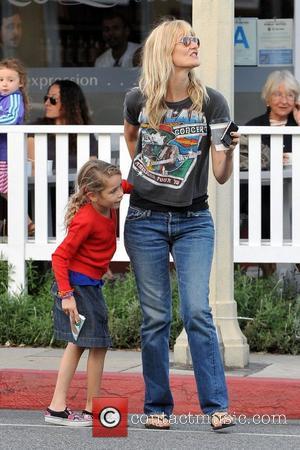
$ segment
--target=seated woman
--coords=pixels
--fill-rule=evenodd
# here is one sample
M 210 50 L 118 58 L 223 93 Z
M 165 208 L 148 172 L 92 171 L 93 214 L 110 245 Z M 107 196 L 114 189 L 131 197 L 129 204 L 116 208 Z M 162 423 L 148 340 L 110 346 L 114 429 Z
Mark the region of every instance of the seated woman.
M 269 76 L 263 88 L 261 96 L 266 105 L 266 111 L 264 114 L 252 119 L 245 124 L 247 126 L 295 126 L 300 125 L 300 101 L 299 97 L 300 93 L 300 87 L 298 82 L 290 71 L 285 70 L 279 71 L 280 70 L 272 72 Z M 284 145 L 283 152 L 292 152 L 291 139 L 291 135 L 286 135 L 284 138 Z M 270 146 L 270 135 L 262 135 L 262 143 L 266 145 Z
M 85 97 L 79 85 L 70 80 L 56 80 L 53 84 L 49 86 L 47 93 L 44 98 L 45 112 L 44 116 L 36 120 L 33 124 L 40 125 L 86 125 L 91 124 L 91 121 Z M 77 169 L 77 136 L 73 134 L 69 136 L 69 169 Z M 51 134 L 48 137 L 48 160 L 53 160 L 53 166 L 55 169 L 55 135 Z M 98 145 L 94 135 L 90 135 L 90 156 L 98 158 Z M 33 161 L 33 171 L 34 169 L 34 138 L 32 135 L 28 137 L 28 159 Z
M 53 84 L 49 86 L 47 93 L 44 98 L 45 112 L 44 116 L 36 120 L 34 124 L 39 125 L 89 125 L 91 122 L 86 100 L 82 91 L 78 84 L 70 80 L 56 80 Z M 77 135 L 72 133 L 69 137 L 69 171 L 73 172 L 77 170 Z M 48 134 L 48 159 L 53 161 L 54 170 L 56 166 L 56 138 L 55 134 Z M 35 152 L 39 149 L 35 149 L 34 135 L 28 135 L 28 159 L 32 161 L 32 171 L 34 175 L 34 168 Z M 91 158 L 98 158 L 98 143 L 93 134 L 91 134 L 89 146 Z M 55 230 L 55 190 L 51 188 L 52 220 L 52 229 Z
M 245 124 L 247 126 L 295 126 L 300 125 L 300 87 L 298 82 L 290 71 L 285 70 L 279 71 L 280 70 L 270 73 L 262 90 L 262 98 L 266 105 L 266 113 L 252 119 Z M 270 239 L 270 186 L 262 186 L 262 239 Z M 248 184 L 241 185 L 240 200 L 240 209 L 242 214 L 248 215 Z M 283 138 L 283 153 L 288 153 L 292 151 L 292 135 L 285 135 Z M 270 135 L 262 135 L 262 144 L 266 146 L 270 147 Z M 264 273 L 266 275 L 273 271 L 274 267 L 266 267 Z

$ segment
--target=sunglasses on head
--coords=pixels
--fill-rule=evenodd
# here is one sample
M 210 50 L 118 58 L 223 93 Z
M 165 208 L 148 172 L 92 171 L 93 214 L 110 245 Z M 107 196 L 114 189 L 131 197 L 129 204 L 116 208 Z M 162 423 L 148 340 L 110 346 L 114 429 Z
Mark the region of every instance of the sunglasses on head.
M 183 36 L 179 41 L 178 43 L 182 43 L 185 47 L 189 47 L 191 44 L 192 43 L 197 45 L 197 47 L 200 47 L 200 39 L 198 37 L 194 36 Z
M 49 98 L 49 100 L 51 105 L 55 106 L 57 104 L 58 100 L 54 97 L 46 95 L 44 97 L 44 103 L 46 103 Z

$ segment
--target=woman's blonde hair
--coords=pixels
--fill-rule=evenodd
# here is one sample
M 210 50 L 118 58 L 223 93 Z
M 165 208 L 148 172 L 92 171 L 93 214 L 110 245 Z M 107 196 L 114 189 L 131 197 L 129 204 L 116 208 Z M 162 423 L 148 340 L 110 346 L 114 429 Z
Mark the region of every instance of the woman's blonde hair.
M 261 97 L 267 104 L 272 94 L 277 90 L 279 85 L 283 83 L 287 91 L 292 91 L 295 95 L 296 101 L 300 93 L 300 87 L 298 82 L 292 73 L 287 70 L 280 70 L 282 71 L 277 70 L 270 73 L 263 87 Z
M 152 31 L 145 42 L 142 53 L 142 63 L 141 74 L 139 84 L 140 89 L 145 97 L 145 110 L 150 126 L 156 129 L 167 111 L 165 100 L 169 80 L 174 70 L 172 55 L 175 46 L 181 36 L 188 35 L 195 35 L 189 23 L 183 20 L 169 20 L 164 20 L 157 26 Z M 202 111 L 203 102 L 207 95 L 205 88 L 195 74 L 194 70 L 190 69 L 189 76 L 188 94 L 192 102 L 191 110 Z
M 0 61 L 0 69 L 7 69 L 12 70 L 18 73 L 20 80 L 20 82 L 22 85 L 19 89 L 22 94 L 24 105 L 24 118 L 26 119 L 27 116 L 29 111 L 29 99 L 27 91 L 27 74 L 24 66 L 21 61 L 15 58 L 8 58 Z
M 109 163 L 99 160 L 88 160 L 81 168 L 77 176 L 75 192 L 70 198 L 67 206 L 67 210 L 65 216 L 65 227 L 68 228 L 76 212 L 83 206 L 89 202 L 87 195 L 88 192 L 95 193 L 99 193 L 105 189 L 107 179 L 114 175 L 121 175 L 120 169 Z

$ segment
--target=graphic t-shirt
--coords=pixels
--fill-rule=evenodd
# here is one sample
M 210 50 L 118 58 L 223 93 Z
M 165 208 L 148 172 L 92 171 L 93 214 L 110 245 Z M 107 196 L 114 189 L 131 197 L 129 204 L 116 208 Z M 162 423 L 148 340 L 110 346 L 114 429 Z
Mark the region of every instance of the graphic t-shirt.
M 192 101 L 188 98 L 179 102 L 166 102 L 168 110 L 157 130 L 149 125 L 144 108 L 144 99 L 139 89 L 135 88 L 127 93 L 125 100 L 124 117 L 132 125 L 140 126 L 139 135 L 136 151 L 131 170 L 131 175 L 135 193 L 141 198 L 151 202 L 178 207 L 190 206 L 196 198 L 207 196 L 209 149 L 212 142 L 218 149 L 225 149 L 221 143 L 220 138 L 230 118 L 228 106 L 224 97 L 218 92 L 210 88 L 206 89 L 209 97 L 203 106 L 203 111 L 199 112 L 191 110 Z

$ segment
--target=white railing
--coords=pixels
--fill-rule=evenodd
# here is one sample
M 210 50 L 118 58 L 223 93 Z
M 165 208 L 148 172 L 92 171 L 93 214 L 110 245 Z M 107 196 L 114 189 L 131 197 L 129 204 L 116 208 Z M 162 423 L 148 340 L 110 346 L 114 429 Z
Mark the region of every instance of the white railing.
M 249 161 L 248 172 L 240 172 L 239 151 L 235 152 L 234 159 L 234 262 L 284 262 L 296 263 L 300 261 L 300 138 L 300 127 L 240 127 L 240 133 L 248 135 L 249 145 L 248 149 Z M 261 239 L 261 184 L 270 184 L 270 239 Z M 240 185 L 244 182 L 248 182 L 248 239 L 240 239 L 240 218 L 239 201 Z M 270 170 L 261 171 L 261 135 L 271 135 L 270 164 Z M 292 135 L 292 167 L 283 167 L 283 135 Z
M 4 128 L 8 135 L 8 239 L 3 238 L 0 247 L 1 254 L 13 267 L 13 281 L 10 290 L 15 290 L 26 285 L 25 274 L 25 261 L 30 259 L 37 260 L 51 260 L 51 255 L 66 233 L 63 225 L 65 209 L 68 199 L 70 182 L 74 181 L 76 174 L 70 174 L 68 163 L 68 134 L 77 132 L 77 168 L 81 167 L 83 163 L 89 159 L 90 152 L 89 141 L 89 135 L 94 133 L 98 141 L 98 158 L 109 162 L 115 159 L 114 155 L 118 152 L 118 162 L 122 170 L 122 174 L 126 179 L 130 166 L 130 160 L 126 144 L 124 139 L 122 126 L 34 126 L 12 126 Z M 123 233 L 125 213 L 128 206 L 129 196 L 125 196 L 120 208 L 119 233 L 117 250 L 113 260 L 118 261 L 127 261 L 128 259 L 123 243 Z M 47 133 L 56 135 L 56 166 L 55 175 L 49 176 L 47 172 Z M 34 195 L 32 195 L 35 227 L 35 237 L 27 237 L 28 191 L 30 180 L 33 184 Z M 29 178 L 27 172 L 27 136 L 34 133 L 35 157 L 35 177 Z M 49 193 L 51 185 L 55 192 L 55 228 L 51 230 L 53 210 Z
M 77 168 L 89 159 L 89 135 L 94 133 L 98 140 L 98 158 L 119 163 L 123 176 L 127 176 L 130 166 L 130 160 L 123 134 L 123 126 L 12 126 L 4 128 L 8 134 L 8 172 L 9 182 L 8 205 L 8 237 L 1 240 L 0 251 L 2 255 L 14 268 L 12 290 L 26 285 L 25 274 L 25 261 L 30 259 L 37 260 L 50 260 L 53 251 L 64 236 L 63 218 L 69 194 L 70 183 L 75 179 L 75 174 L 70 173 L 68 165 L 68 133 L 77 133 Z M 240 132 L 249 136 L 249 170 L 245 172 L 239 171 L 239 149 L 235 151 L 233 180 L 234 190 L 234 262 L 300 262 L 300 150 L 300 127 L 240 127 Z M 261 240 L 261 183 L 271 184 L 271 234 L 269 240 Z M 249 206 L 248 239 L 240 239 L 239 191 L 241 182 L 249 182 Z M 129 199 L 126 195 L 120 207 L 119 233 L 117 249 L 113 261 L 128 261 L 123 241 L 124 221 Z M 271 135 L 271 171 L 261 171 L 260 143 L 262 134 Z M 291 168 L 282 168 L 282 134 L 293 134 L 293 163 Z M 54 175 L 47 174 L 47 133 L 56 134 L 56 170 Z M 35 177 L 28 177 L 26 166 L 27 158 L 27 134 L 35 134 Z M 35 230 L 35 237 L 27 237 L 28 194 L 30 190 L 33 203 Z M 52 226 L 53 206 L 48 192 L 55 189 L 55 222 L 54 231 Z

